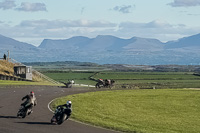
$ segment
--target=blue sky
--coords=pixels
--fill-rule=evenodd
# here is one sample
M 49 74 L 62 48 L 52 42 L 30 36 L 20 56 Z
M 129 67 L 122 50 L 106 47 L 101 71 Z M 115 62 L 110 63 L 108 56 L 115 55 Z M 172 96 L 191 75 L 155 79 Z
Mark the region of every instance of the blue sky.
M 156 38 L 163 42 L 179 39 L 179 38 L 200 33 L 200 0 L 72 0 L 19 0 L 0 0 L 0 34 L 20 41 L 29 43 L 37 46 L 41 43 L 43 39 L 66 39 L 75 36 L 85 36 L 90 38 L 94 38 L 98 35 L 111 35 L 126 39 L 133 37 Z

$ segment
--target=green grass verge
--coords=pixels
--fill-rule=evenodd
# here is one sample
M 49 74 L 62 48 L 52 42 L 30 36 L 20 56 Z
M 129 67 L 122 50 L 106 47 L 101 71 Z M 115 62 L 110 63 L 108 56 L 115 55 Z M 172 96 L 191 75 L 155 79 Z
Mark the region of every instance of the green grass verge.
M 14 85 L 53 85 L 51 86 L 56 85 L 49 82 L 37 82 L 23 81 L 16 81 L 4 80 L 0 80 L 0 86 Z
M 180 89 L 160 89 L 158 90 L 126 90 L 95 92 L 80 94 L 72 95 L 55 100 L 50 106 L 55 109 L 56 105 L 64 104 L 68 99 L 72 100 L 73 105 L 73 109 L 72 118 L 76 119 L 80 121 L 107 128 L 127 132 L 133 132 L 156 133 L 200 133 L 200 91 L 196 90 Z

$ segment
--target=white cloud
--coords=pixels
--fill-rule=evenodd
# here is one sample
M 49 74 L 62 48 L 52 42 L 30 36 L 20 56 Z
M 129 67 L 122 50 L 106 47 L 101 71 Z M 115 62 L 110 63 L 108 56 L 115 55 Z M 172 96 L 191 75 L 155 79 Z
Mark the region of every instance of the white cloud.
M 0 9 L 6 10 L 10 9 L 14 9 L 15 7 L 15 10 L 20 11 L 32 12 L 41 11 L 47 11 L 46 6 L 44 3 L 36 3 L 22 2 L 20 6 L 21 7 L 17 7 L 17 5 L 16 5 L 14 0 L 5 0 L 2 2 L 0 2 Z
M 63 27 L 67 28 L 72 27 L 94 27 L 98 28 L 105 27 L 115 27 L 116 25 L 116 24 L 105 21 L 97 21 L 81 20 L 54 20 L 50 21 L 45 19 L 41 20 L 39 20 L 31 21 L 29 20 L 21 22 L 20 25 L 22 27 L 27 27 L 48 28 L 58 28 Z
M 174 2 L 167 4 L 173 7 L 187 7 L 196 6 L 200 6 L 200 0 L 174 0 Z
M 0 9 L 7 10 L 7 9 L 11 9 L 15 7 L 16 7 L 15 1 L 13 0 L 5 0 L 2 2 L 0 2 Z
M 193 16 L 200 16 L 200 14 L 193 14 L 189 13 L 186 15 Z
M 22 5 L 18 8 L 16 8 L 16 10 L 21 11 L 31 12 L 42 11 L 47 11 L 46 6 L 44 3 L 34 3 L 24 2 L 20 4 Z
M 166 28 L 171 28 L 169 27 L 173 26 L 168 23 L 164 21 L 160 20 L 155 20 L 151 22 L 145 24 L 145 27 L 150 28 L 161 28 L 165 27 Z
M 117 6 L 113 8 L 113 10 L 124 13 L 131 13 L 131 11 L 134 6 L 128 5 L 124 5 L 122 6 Z

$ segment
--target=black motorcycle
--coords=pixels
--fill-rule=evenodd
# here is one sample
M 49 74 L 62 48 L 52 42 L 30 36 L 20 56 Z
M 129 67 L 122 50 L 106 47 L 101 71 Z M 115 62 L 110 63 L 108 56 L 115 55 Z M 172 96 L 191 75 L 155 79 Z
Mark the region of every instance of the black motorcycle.
M 20 106 L 19 110 L 17 114 L 17 117 L 21 118 L 25 118 L 26 116 L 31 114 L 32 113 L 32 109 L 31 109 L 26 106 L 21 105 L 21 108 Z
M 68 117 L 67 112 L 66 114 L 66 109 L 60 106 L 58 106 L 55 111 L 54 115 L 51 120 L 51 123 L 54 124 L 58 124 L 59 125 L 63 123 Z
M 67 83 L 60 81 L 62 83 L 67 87 L 65 88 L 72 88 L 72 85 L 75 84 L 74 81 L 68 81 Z

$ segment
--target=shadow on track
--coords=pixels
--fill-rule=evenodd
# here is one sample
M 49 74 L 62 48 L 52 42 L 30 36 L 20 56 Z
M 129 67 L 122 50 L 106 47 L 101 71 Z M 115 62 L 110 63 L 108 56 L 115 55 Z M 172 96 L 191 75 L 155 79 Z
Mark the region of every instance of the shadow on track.
M 49 122 L 15 122 L 18 123 L 23 123 L 27 124 L 38 125 L 36 124 L 41 125 L 53 125 Z
M 0 116 L 0 118 L 8 118 L 6 119 L 15 118 L 19 118 L 15 116 Z

